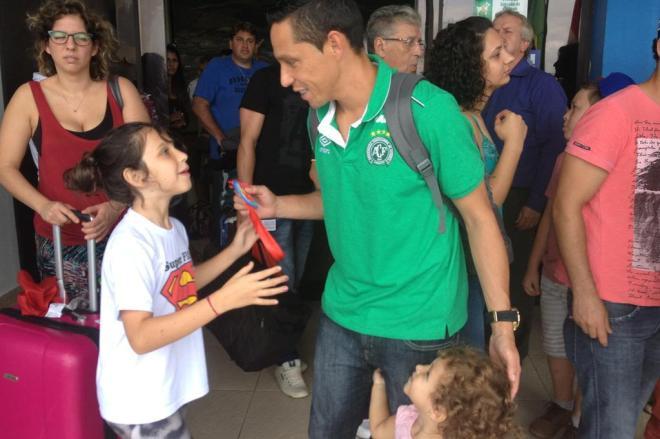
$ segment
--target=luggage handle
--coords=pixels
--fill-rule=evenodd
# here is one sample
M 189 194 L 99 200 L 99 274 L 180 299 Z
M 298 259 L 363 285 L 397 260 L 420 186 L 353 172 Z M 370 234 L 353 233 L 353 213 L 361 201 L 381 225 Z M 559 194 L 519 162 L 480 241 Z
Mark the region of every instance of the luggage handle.
M 53 242 L 55 258 L 55 267 L 57 284 L 60 297 L 67 308 L 73 311 L 78 307 L 78 301 L 73 301 L 67 304 L 67 294 L 64 286 L 63 265 L 61 230 L 59 225 L 53 224 L 52 228 L 53 234 Z M 96 273 L 96 243 L 93 239 L 87 241 L 88 271 L 88 310 L 93 313 L 98 312 L 98 303 Z M 90 215 L 84 214 L 80 211 L 74 210 L 74 214 L 83 222 L 89 222 L 94 218 Z

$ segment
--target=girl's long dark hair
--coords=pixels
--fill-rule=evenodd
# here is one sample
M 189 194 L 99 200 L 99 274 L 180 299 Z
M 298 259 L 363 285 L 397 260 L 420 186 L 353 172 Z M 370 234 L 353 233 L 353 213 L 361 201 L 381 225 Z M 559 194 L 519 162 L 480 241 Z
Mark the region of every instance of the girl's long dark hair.
M 89 194 L 102 188 L 110 199 L 130 206 L 139 194 L 124 178 L 123 174 L 125 169 L 139 170 L 148 173 L 147 167 L 142 159 L 146 142 L 146 135 L 149 130 L 154 130 L 164 138 L 169 138 L 164 129 L 149 123 L 139 122 L 132 122 L 113 129 L 108 134 L 93 151 L 84 154 L 82 159 L 75 167 L 68 170 L 64 173 L 64 180 L 69 189 Z

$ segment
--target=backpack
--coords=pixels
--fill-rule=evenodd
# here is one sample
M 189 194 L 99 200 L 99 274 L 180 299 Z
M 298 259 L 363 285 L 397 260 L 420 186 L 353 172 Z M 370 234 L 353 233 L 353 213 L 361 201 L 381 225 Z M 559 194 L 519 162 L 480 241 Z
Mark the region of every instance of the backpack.
M 416 85 L 425 78 L 416 74 L 397 72 L 392 75 L 390 88 L 383 110 L 388 126 L 392 140 L 398 152 L 413 171 L 421 174 L 430 191 L 434 204 L 439 212 L 439 233 L 445 233 L 445 212 L 443 206 L 443 199 L 428 151 L 421 139 L 417 130 L 412 113 L 412 93 Z M 509 262 L 513 261 L 513 252 L 511 242 L 504 228 L 503 220 L 493 199 L 490 187 L 486 184 L 487 193 L 505 243 Z M 308 125 L 312 147 L 317 143 L 319 118 L 316 111 L 311 110 Z M 467 235 L 464 227 L 461 227 L 461 234 L 463 241 L 467 245 Z M 468 256 L 467 260 L 471 262 L 471 258 Z M 464 248 L 469 249 L 469 244 Z M 448 207 L 454 208 L 452 204 Z
M 392 140 L 399 153 L 412 170 L 422 175 L 430 191 L 434 204 L 439 212 L 439 233 L 445 233 L 445 215 L 442 196 L 427 149 L 422 142 L 413 120 L 412 106 L 407 104 L 411 102 L 413 89 L 424 78 L 420 75 L 397 72 L 392 77 L 389 93 L 384 105 L 384 112 Z M 318 135 L 318 116 L 316 111 L 310 110 L 309 128 L 310 136 L 313 148 Z
M 254 305 L 232 310 L 209 322 L 206 327 L 218 340 L 232 360 L 244 371 L 258 371 L 278 363 L 295 349 L 303 334 L 312 310 L 303 300 L 298 292 L 288 291 L 277 296 L 278 304 L 273 306 Z M 200 300 L 220 287 L 252 258 L 248 255 L 243 255 L 215 280 L 198 292 Z M 255 271 L 266 268 L 255 260 Z

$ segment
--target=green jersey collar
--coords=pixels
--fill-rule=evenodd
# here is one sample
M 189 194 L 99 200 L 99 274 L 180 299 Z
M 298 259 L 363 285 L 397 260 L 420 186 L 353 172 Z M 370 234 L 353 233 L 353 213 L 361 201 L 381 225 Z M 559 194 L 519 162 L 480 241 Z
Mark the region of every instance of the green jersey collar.
M 362 117 L 350 125 L 356 129 L 361 123 L 370 121 L 381 113 L 389 92 L 392 76 L 395 71 L 379 57 L 375 55 L 369 55 L 369 59 L 373 62 L 377 64 L 377 74 L 373 90 Z M 320 121 L 318 128 L 319 133 L 327 137 L 336 144 L 344 148 L 348 142 L 344 140 L 334 124 L 334 120 L 336 105 L 334 101 L 330 101 L 327 105 L 325 114 Z M 323 111 L 318 111 L 317 114 L 321 113 Z
M 378 69 L 374 87 L 364 114 L 361 121 L 367 122 L 370 121 L 381 113 L 389 92 L 392 75 L 396 72 L 379 57 L 375 55 L 368 55 L 371 61 L 377 64 Z

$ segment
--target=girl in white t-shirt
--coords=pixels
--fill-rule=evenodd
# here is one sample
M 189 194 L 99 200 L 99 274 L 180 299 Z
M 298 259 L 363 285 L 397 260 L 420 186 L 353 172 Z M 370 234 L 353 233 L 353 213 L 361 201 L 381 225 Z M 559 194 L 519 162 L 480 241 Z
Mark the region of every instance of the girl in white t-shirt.
M 201 327 L 226 311 L 250 305 L 274 305 L 278 301 L 271 297 L 286 291 L 287 276 L 278 276 L 279 266 L 252 273 L 252 263 L 245 266 L 221 288 L 199 301 L 196 291 L 214 279 L 240 256 L 247 252 L 257 239 L 249 221 L 240 221 L 235 238 L 228 248 L 209 260 L 194 267 L 188 249 L 188 239 L 181 223 L 168 215 L 170 199 L 191 189 L 191 181 L 185 153 L 176 148 L 171 138 L 162 130 L 146 123 L 129 123 L 114 130 L 74 168 L 64 175 L 70 188 L 88 192 L 102 186 L 110 199 L 131 206 L 113 232 L 106 247 L 102 271 L 100 334 L 97 386 L 101 415 L 122 438 L 190 438 L 181 411 L 183 405 L 208 393 L 208 385 Z

